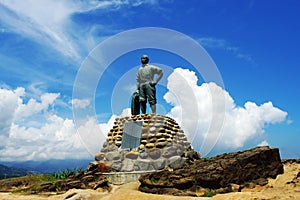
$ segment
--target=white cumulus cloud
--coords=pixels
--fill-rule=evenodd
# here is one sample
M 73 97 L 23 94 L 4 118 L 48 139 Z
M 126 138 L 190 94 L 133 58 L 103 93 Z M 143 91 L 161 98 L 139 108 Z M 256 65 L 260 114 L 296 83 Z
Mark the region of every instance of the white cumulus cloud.
M 50 105 L 53 105 L 54 101 L 58 98 L 60 94 L 58 93 L 44 93 L 40 98 L 40 102 L 35 99 L 33 99 L 31 98 L 25 105 L 23 102 L 22 98 L 19 98 L 18 101 L 18 107 L 15 112 L 15 118 L 16 120 L 24 118 L 41 112 L 42 111 L 47 110 Z
M 5 161 L 43 160 L 52 159 L 84 159 L 92 157 L 101 149 L 104 142 L 106 140 L 108 131 L 112 128 L 115 118 L 120 116 L 113 115 L 107 123 L 99 123 L 96 118 L 92 117 L 84 120 L 84 123 L 78 125 L 70 118 L 59 116 L 56 106 L 57 102 L 61 101 L 59 93 L 42 93 L 39 95 L 26 94 L 25 88 L 20 87 L 14 90 L 10 89 L 0 89 L 0 137 L 1 141 L 0 148 L 0 160 Z M 73 102 L 74 106 L 84 108 L 90 104 L 90 101 L 85 99 L 76 99 Z M 126 116 L 130 115 L 130 109 L 125 109 L 121 116 Z
M 4 89 L 0 89 L 0 132 L 2 135 L 3 136 L 7 136 L 9 135 L 10 127 L 14 119 L 15 113 L 15 111 L 18 107 L 20 101 L 21 101 L 19 97 L 23 95 L 24 93 L 24 88 L 18 88 L 14 90 Z
M 107 138 L 107 134 L 112 127 L 113 127 L 115 119 L 119 117 L 131 116 L 131 111 L 128 107 L 126 110 L 125 108 L 121 114 L 122 115 L 115 115 L 114 113 L 106 123 L 98 123 L 98 121 L 93 117 L 87 118 L 89 119 L 84 120 L 83 124 L 79 126 L 78 131 L 82 144 L 86 147 L 90 154 L 94 155 L 100 151 L 103 145 Z
M 169 91 L 165 94 L 164 99 L 174 106 L 168 115 L 179 121 L 182 127 L 187 134 L 194 147 L 200 149 L 201 155 L 206 155 L 215 147 L 222 149 L 231 149 L 240 148 L 253 139 L 257 139 L 261 137 L 261 141 L 265 138 L 263 137 L 265 125 L 278 123 L 286 120 L 287 113 L 275 107 L 271 102 L 267 102 L 261 105 L 257 105 L 253 102 L 247 102 L 242 106 L 237 106 L 228 92 L 219 86 L 212 82 L 199 85 L 197 83 L 198 80 L 194 72 L 187 69 L 177 68 L 168 78 L 168 83 L 167 87 Z
M 72 100 L 71 102 L 75 109 L 76 108 L 85 108 L 90 105 L 90 100 L 88 99 L 72 99 Z
M 263 141 L 256 146 L 269 146 L 269 143 L 265 140 Z
M 0 89 L 0 135 L 1 141 L 0 156 L 0 160 L 7 161 L 13 161 L 53 159 L 76 158 L 85 158 L 89 157 L 88 153 L 82 144 L 80 138 L 77 134 L 73 120 L 68 118 L 64 118 L 56 114 L 57 111 L 54 109 L 56 101 L 59 97 L 59 93 L 46 93 L 42 94 L 37 99 L 32 97 L 28 99 L 24 88 L 20 87 L 14 90 L 8 89 Z

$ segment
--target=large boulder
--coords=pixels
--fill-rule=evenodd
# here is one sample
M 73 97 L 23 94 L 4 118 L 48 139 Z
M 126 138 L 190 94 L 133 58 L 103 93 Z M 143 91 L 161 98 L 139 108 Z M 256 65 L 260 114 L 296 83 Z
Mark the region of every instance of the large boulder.
M 258 147 L 240 152 L 224 154 L 208 159 L 204 159 L 196 161 L 192 165 L 176 169 L 172 171 L 166 170 L 159 172 L 155 172 L 148 174 L 142 175 L 139 180 L 141 184 L 139 190 L 144 192 L 160 194 L 179 194 L 183 193 L 188 195 L 194 194 L 198 190 L 205 188 L 214 190 L 218 193 L 228 192 L 232 191 L 232 187 L 238 185 L 238 190 L 246 186 L 248 182 L 255 182 L 263 184 L 267 184 L 267 178 L 276 178 L 277 175 L 283 173 L 283 166 L 280 159 L 279 150 L 276 148 L 271 148 L 264 146 L 266 147 Z

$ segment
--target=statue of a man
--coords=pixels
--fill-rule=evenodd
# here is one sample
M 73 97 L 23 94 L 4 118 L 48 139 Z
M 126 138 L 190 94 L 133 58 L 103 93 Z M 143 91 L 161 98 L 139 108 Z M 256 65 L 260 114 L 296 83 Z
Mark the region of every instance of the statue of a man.
M 142 55 L 141 57 L 141 61 L 142 65 L 139 69 L 136 75 L 137 85 L 139 96 L 139 100 L 142 113 L 145 114 L 146 112 L 146 104 L 148 99 L 152 113 L 156 113 L 156 101 L 157 103 L 156 96 L 156 90 L 155 85 L 159 82 L 163 75 L 163 73 L 162 69 L 156 66 L 148 64 L 150 58 L 146 55 Z M 154 78 L 155 74 L 156 75 L 157 75 L 155 81 Z

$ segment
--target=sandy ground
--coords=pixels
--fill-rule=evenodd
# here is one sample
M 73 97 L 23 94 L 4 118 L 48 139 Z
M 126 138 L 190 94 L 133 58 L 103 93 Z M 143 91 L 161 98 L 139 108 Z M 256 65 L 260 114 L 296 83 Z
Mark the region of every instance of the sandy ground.
M 300 200 L 300 177 L 297 178 L 297 174 L 300 173 L 300 164 L 292 163 L 293 164 L 288 163 L 284 165 L 284 174 L 279 176 L 275 179 L 269 179 L 269 183 L 264 186 L 258 186 L 252 189 L 245 189 L 241 192 L 230 193 L 224 194 L 219 194 L 211 198 L 205 197 L 180 197 L 164 195 L 158 195 L 143 193 L 137 190 L 139 184 L 138 182 L 125 184 L 120 186 L 111 186 L 113 187 L 111 192 L 105 192 L 90 190 L 79 190 L 73 189 L 64 194 L 60 195 L 43 196 L 39 195 L 23 195 L 8 193 L 0 193 L 0 200 L 46 200 L 44 199 L 57 200 L 65 199 L 72 200 L 125 200 L 188 200 L 202 200 L 206 199 L 215 200 L 238 200 L 242 199 L 249 200 L 263 200 L 286 199 L 291 199 Z
M 300 200 L 300 177 L 297 178 L 297 174 L 300 173 L 300 164 L 294 163 L 290 164 L 289 163 L 284 165 L 284 175 L 278 175 L 276 179 L 269 179 L 268 184 L 264 186 L 258 186 L 252 189 L 246 189 L 242 190 L 242 192 L 222 194 L 223 195 L 217 195 L 210 199 L 215 200 L 234 200 L 238 199 L 253 200 L 266 200 L 287 199 L 291 199 Z

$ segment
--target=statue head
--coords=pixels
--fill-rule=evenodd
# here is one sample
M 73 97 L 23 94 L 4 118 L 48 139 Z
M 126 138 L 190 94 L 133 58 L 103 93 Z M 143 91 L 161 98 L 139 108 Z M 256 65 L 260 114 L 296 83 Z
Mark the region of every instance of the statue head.
M 141 56 L 141 60 L 142 64 L 148 64 L 149 60 L 149 57 L 148 56 L 144 54 L 144 55 Z

